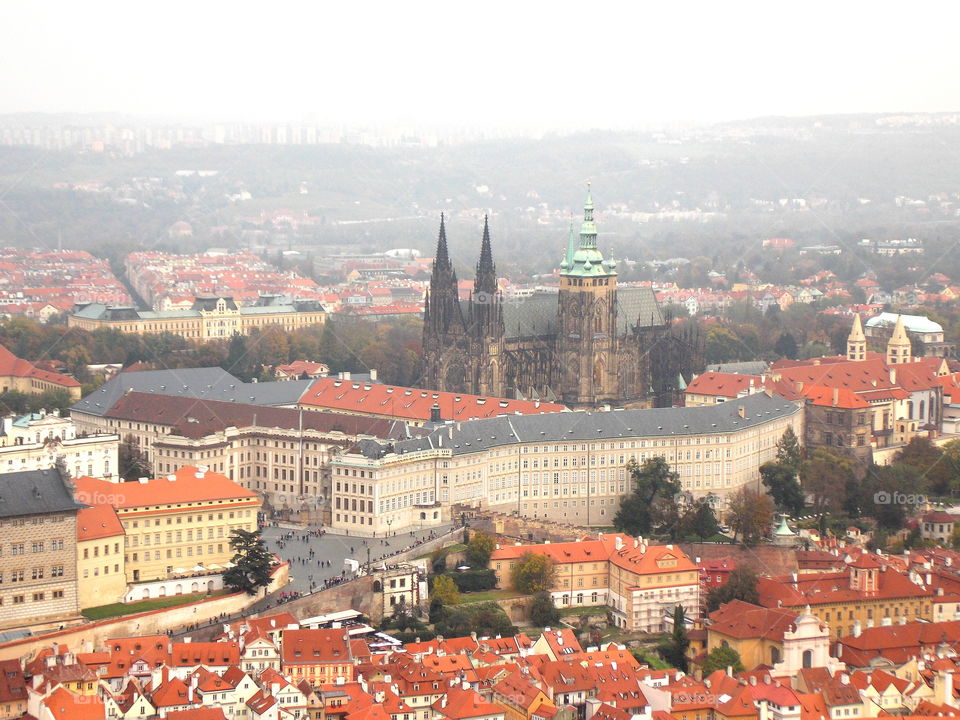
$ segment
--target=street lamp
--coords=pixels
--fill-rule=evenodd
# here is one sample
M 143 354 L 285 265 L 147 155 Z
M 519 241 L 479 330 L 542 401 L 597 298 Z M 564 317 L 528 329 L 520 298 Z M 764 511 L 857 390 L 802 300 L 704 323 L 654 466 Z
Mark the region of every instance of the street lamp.
M 392 518 L 390 517 L 389 516 L 386 520 L 388 527 L 387 537 L 390 537 L 390 528 L 392 525 Z

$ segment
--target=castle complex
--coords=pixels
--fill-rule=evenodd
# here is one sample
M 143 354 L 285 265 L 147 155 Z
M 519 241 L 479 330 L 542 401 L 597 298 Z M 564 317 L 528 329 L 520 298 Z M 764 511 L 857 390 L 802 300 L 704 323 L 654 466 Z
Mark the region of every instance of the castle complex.
M 456 273 L 449 257 L 443 217 L 425 310 L 423 338 L 427 387 L 450 391 L 502 397 L 534 397 L 559 401 L 576 410 L 609 405 L 628 407 L 674 404 L 679 378 L 696 360 L 696 352 L 677 352 L 682 341 L 672 334 L 650 287 L 618 287 L 615 260 L 605 259 L 598 248 L 592 198 L 588 190 L 578 244 L 572 232 L 561 264 L 559 298 L 549 292 L 507 302 L 499 291 L 488 226 L 486 220 L 472 295 L 465 302 L 459 299 Z

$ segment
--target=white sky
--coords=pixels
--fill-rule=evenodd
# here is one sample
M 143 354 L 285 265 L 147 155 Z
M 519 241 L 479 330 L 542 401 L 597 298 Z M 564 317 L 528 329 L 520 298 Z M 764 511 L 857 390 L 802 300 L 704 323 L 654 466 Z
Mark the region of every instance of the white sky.
M 450 0 L 439 2 L 277 1 L 241 2 L 128 0 L 124 2 L 0 0 L 0 112 L 116 112 L 226 120 L 300 120 L 312 112 L 323 122 L 622 127 L 669 121 L 707 121 L 777 114 L 960 110 L 960 2 L 776 1 L 757 2 L 656 0 L 559 2 Z

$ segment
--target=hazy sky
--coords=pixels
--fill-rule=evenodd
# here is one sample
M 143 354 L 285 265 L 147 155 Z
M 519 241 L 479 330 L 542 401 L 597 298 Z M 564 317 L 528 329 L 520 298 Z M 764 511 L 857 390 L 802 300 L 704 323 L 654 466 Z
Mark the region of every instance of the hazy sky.
M 327 122 L 409 123 L 623 127 L 663 121 L 704 121 L 774 114 L 794 115 L 845 112 L 960 110 L 960 49 L 956 40 L 960 3 L 796 2 L 675 1 L 582 2 L 369 2 L 316 0 L 304 3 L 179 1 L 71 2 L 0 0 L 0 112 L 42 111 L 117 112 L 216 119 L 303 119 L 309 112 Z

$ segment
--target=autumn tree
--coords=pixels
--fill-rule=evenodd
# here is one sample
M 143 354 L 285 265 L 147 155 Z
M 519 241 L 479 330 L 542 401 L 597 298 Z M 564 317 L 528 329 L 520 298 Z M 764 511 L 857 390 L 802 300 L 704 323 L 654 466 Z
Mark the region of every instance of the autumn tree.
M 551 558 L 547 555 L 528 551 L 523 554 L 510 571 L 510 578 L 512 589 L 525 594 L 532 594 L 543 591 L 548 591 L 552 588 L 555 578 L 555 567 Z
M 827 513 L 838 514 L 842 512 L 850 487 L 856 478 L 853 462 L 848 456 L 838 454 L 827 448 L 820 447 L 813 450 L 803 462 L 800 474 L 801 486 L 806 494 L 812 497 L 813 509 L 818 514 Z
M 432 581 L 431 592 L 433 599 L 438 601 L 445 606 L 450 606 L 458 604 L 461 602 L 460 594 L 454 581 L 448 575 L 435 575 Z
M 734 533 L 734 539 L 740 538 L 743 544 L 749 546 L 758 544 L 767 533 L 773 518 L 774 510 L 773 503 L 769 496 L 763 493 L 759 493 L 747 487 L 743 487 L 730 497 L 727 516 L 727 523 Z
M 732 570 L 726 584 L 710 589 L 707 596 L 707 611 L 712 612 L 727 603 L 735 599 L 754 604 L 759 604 L 759 597 L 757 586 L 759 579 L 755 571 L 748 567 L 742 566 Z

